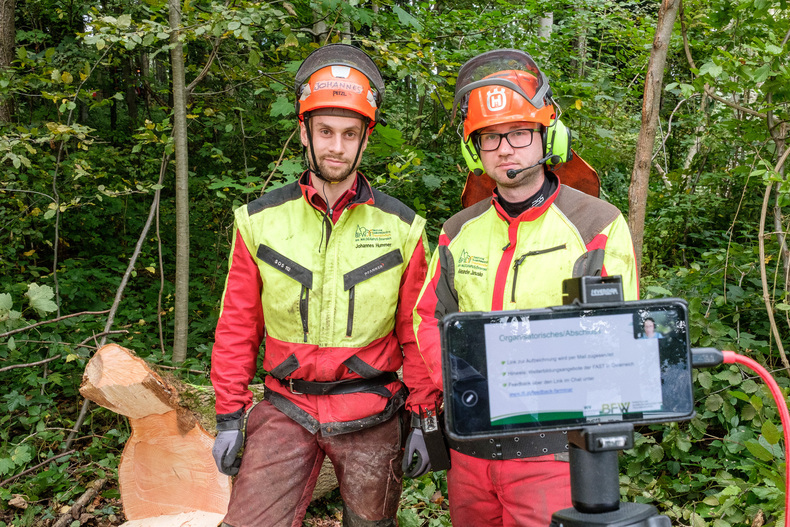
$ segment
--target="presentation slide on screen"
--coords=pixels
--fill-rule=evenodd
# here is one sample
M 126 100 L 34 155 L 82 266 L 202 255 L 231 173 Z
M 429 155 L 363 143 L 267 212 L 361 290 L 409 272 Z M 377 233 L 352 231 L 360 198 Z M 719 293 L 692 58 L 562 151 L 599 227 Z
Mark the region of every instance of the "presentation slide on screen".
M 631 313 L 573 319 L 537 320 L 523 320 L 499 324 L 486 324 L 485 332 L 491 424 L 498 424 L 596 417 L 615 419 L 625 413 L 662 410 L 659 346 L 657 339 L 635 339 Z

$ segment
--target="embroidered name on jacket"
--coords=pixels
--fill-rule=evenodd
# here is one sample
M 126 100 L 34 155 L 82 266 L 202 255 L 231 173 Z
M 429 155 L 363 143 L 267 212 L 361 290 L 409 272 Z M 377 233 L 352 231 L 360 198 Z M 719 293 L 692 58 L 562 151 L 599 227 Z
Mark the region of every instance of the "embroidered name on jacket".
M 464 274 L 476 276 L 483 276 L 488 267 L 488 259 L 483 257 L 473 256 L 464 249 L 458 258 L 457 263 L 457 274 Z
M 392 244 L 392 234 L 389 230 L 373 228 L 367 228 L 358 224 L 355 233 L 355 248 L 373 248 L 390 247 Z

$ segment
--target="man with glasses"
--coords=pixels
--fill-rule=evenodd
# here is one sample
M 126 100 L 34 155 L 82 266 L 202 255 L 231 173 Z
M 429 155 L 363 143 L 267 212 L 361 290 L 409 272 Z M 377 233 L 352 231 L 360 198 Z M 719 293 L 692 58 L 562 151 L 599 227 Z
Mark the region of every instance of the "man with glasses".
M 463 119 L 462 150 L 472 172 L 486 173 L 497 183 L 493 195 L 461 211 L 445 223 L 414 313 L 414 325 L 419 348 L 436 386 L 443 386 L 438 322 L 448 313 L 459 311 L 491 311 L 535 308 L 562 305 L 562 281 L 577 275 L 622 275 L 625 300 L 637 300 L 638 288 L 635 258 L 629 230 L 621 212 L 609 204 L 563 185 L 550 168 L 571 156 L 569 133 L 559 120 L 547 79 L 528 54 L 517 50 L 495 50 L 471 59 L 460 70 L 456 86 L 454 109 Z M 544 526 L 550 523 L 552 513 L 571 506 L 570 485 L 566 434 L 558 432 L 450 443 L 451 467 L 447 474 L 451 518 L 454 526 Z M 422 451 L 420 428 L 415 428 L 407 441 L 406 457 Z M 407 475 L 431 470 L 427 462 L 410 470 Z

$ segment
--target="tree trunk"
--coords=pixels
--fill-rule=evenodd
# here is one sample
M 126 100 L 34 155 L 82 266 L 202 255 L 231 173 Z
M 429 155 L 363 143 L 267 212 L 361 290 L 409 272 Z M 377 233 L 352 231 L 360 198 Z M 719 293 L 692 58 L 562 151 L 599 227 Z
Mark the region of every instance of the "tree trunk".
M 119 464 L 118 475 L 121 499 L 125 515 L 130 520 L 144 520 L 148 518 L 160 518 L 198 511 L 207 522 L 190 525 L 217 525 L 225 515 L 230 494 L 230 479 L 217 471 L 211 452 L 213 438 L 200 424 L 193 413 L 181 406 L 178 392 L 130 351 L 114 344 L 109 344 L 99 349 L 86 366 L 80 391 L 83 396 L 106 408 L 129 417 L 132 433 L 126 444 Z
M 230 495 L 231 479 L 217 471 L 211 452 L 215 430 L 214 394 L 211 388 L 185 385 L 167 374 L 158 374 L 131 351 L 115 344 L 108 344 L 97 351 L 87 364 L 80 389 L 82 396 L 110 410 L 129 418 L 132 433 L 124 448 L 118 471 L 121 500 L 125 515 L 130 521 L 123 526 L 215 527 L 224 516 Z M 322 468 L 312 498 L 320 498 L 336 488 L 338 484 L 332 464 L 326 459 Z M 251 389 L 257 402 L 263 397 L 263 385 L 252 385 Z
M 15 48 L 15 12 L 16 0 L 0 0 L 0 71 L 10 69 L 14 58 Z M 4 123 L 11 122 L 13 115 L 13 101 L 9 98 L 0 98 L 0 123 Z
M 171 30 L 171 57 L 173 96 L 173 133 L 175 150 L 176 176 L 176 252 L 174 326 L 173 363 L 182 363 L 186 359 L 188 328 L 189 270 L 189 222 L 188 167 L 186 104 L 186 90 L 183 48 L 180 38 L 181 16 L 181 8 L 179 0 L 169 0 L 169 19 Z
M 548 12 L 543 14 L 539 21 L 539 39 L 542 41 L 549 41 L 551 37 L 553 26 L 553 19 L 554 17 L 553 12 Z
M 641 261 L 646 211 L 646 205 L 652 154 L 656 131 L 667 51 L 675 20 L 677 16 L 680 0 L 664 0 L 661 6 L 645 83 L 641 127 L 636 150 L 635 161 L 629 191 L 629 207 L 628 222 L 632 235 L 637 262 L 637 268 L 641 268 Z

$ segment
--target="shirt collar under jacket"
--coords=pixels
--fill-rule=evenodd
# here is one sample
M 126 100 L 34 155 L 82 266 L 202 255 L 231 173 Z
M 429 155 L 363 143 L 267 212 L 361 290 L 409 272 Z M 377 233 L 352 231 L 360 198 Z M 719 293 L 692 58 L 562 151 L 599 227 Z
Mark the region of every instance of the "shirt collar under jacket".
M 332 207 L 333 215 L 332 222 L 336 223 L 343 210 L 364 203 L 374 203 L 371 186 L 362 173 L 357 170 L 357 175 L 352 187 L 341 195 Z M 319 190 L 312 186 L 309 171 L 305 171 L 299 179 L 299 183 L 304 197 L 315 209 L 323 213 L 327 213 L 327 204 Z
M 506 202 L 499 194 L 498 189 L 494 188 L 494 194 L 492 197 L 492 201 L 497 212 L 501 218 L 509 223 L 514 220 L 521 221 L 531 221 L 541 217 L 555 199 L 558 193 L 561 182 L 558 176 L 552 172 L 546 170 L 544 184 L 540 190 L 525 200 L 519 203 L 514 203 Z

